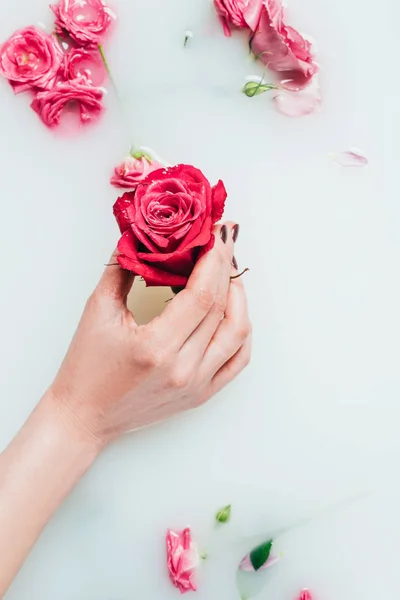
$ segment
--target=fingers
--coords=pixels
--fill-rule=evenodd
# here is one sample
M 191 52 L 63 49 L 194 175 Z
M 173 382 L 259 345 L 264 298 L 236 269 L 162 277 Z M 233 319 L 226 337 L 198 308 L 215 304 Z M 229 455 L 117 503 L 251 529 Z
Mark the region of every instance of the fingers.
M 221 321 L 205 353 L 200 367 L 201 377 L 207 380 L 212 379 L 217 372 L 235 355 L 246 342 L 251 332 L 251 326 L 248 313 L 247 301 L 242 281 L 241 279 L 237 279 L 230 282 L 228 298 L 225 314 L 225 318 Z
M 110 298 L 126 306 L 127 297 L 132 287 L 135 276 L 130 272 L 121 268 L 117 261 L 118 252 L 117 248 L 112 255 L 107 266 L 105 268 L 96 290 L 105 296 Z
M 233 247 L 235 239 L 235 233 L 237 226 L 232 223 L 227 223 L 227 239 L 226 244 L 231 260 L 230 264 L 224 264 L 224 268 L 220 273 L 215 304 L 208 314 L 188 339 L 180 351 L 187 355 L 189 361 L 191 358 L 195 368 L 200 363 L 207 348 L 212 338 L 219 327 L 224 317 L 228 302 L 228 295 L 230 287 L 230 276 L 235 273 L 233 266 Z
M 229 286 L 233 248 L 233 236 L 232 232 L 234 224 L 230 224 L 216 226 L 214 230 L 215 240 L 214 248 L 203 256 L 196 265 L 185 289 L 177 295 L 165 310 L 159 319 L 157 325 L 161 338 L 165 339 L 168 344 L 179 350 L 196 329 L 212 311 L 214 324 L 208 322 L 207 331 L 213 331 L 208 335 L 210 339 L 224 313 L 226 298 L 226 291 Z
M 243 371 L 245 367 L 249 364 L 251 356 L 252 339 L 250 334 L 243 345 L 239 350 L 215 375 L 212 380 L 210 385 L 208 397 L 212 397 L 214 395 L 227 385 Z

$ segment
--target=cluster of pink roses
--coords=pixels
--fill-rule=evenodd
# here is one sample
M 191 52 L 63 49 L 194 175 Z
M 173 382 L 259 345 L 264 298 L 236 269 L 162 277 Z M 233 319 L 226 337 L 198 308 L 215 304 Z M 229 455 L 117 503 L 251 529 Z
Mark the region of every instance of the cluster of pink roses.
M 215 7 L 222 23 L 225 35 L 230 36 L 232 27 L 249 30 L 251 50 L 267 67 L 276 72 L 283 73 L 284 79 L 292 81 L 299 87 L 304 87 L 318 70 L 318 67 L 314 60 L 311 43 L 292 27 L 286 25 L 284 10 L 281 0 L 214 0 Z
M 105 68 L 99 46 L 112 22 L 114 16 L 103 0 L 60 0 L 58 4 L 51 7 L 56 17 L 54 32 L 49 35 L 37 27 L 30 26 L 16 32 L 0 47 L 0 72 L 9 82 L 16 93 L 30 91 L 35 95 L 31 105 L 47 127 L 53 127 L 59 124 L 62 112 L 67 105 L 79 107 L 81 123 L 89 123 L 99 115 L 102 109 L 103 90 L 99 86 L 105 78 Z

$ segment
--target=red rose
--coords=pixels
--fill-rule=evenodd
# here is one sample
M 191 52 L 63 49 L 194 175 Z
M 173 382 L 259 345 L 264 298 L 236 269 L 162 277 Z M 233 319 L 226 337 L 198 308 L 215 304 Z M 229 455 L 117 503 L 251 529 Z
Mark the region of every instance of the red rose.
M 118 199 L 114 206 L 114 213 L 122 234 L 118 247 L 120 254 L 117 259 L 121 267 L 143 277 L 148 286 L 161 286 L 184 287 L 198 258 L 214 246 L 213 225 L 222 218 L 227 194 L 223 182 L 219 181 L 213 188 L 200 170 L 188 165 L 178 165 L 170 168 L 159 169 L 149 174 L 138 186 L 135 191 L 126 193 Z
M 62 112 L 68 104 L 79 106 L 80 119 L 83 124 L 89 123 L 98 117 L 103 108 L 102 104 L 103 92 L 101 89 L 89 85 L 85 79 L 59 83 L 51 91 L 38 93 L 31 105 L 32 109 L 36 111 L 44 124 L 51 128 L 59 124 Z

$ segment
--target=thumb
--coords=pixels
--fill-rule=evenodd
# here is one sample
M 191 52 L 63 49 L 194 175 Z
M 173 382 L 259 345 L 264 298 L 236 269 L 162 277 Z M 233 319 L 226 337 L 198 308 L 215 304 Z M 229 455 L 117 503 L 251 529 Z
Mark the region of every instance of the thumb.
M 136 275 L 122 268 L 117 261 L 119 254 L 118 250 L 116 248 L 105 268 L 105 269 L 97 287 L 98 291 L 104 295 L 113 299 L 119 303 L 121 303 L 126 306 L 127 297 L 131 289 Z

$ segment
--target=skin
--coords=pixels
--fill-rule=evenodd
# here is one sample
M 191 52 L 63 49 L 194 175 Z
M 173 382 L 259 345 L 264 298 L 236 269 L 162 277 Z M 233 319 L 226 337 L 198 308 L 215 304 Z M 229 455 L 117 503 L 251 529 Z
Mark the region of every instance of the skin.
M 20 431 L 0 457 L 0 599 L 4 595 L 40 534 L 55 511 L 92 464 L 103 448 L 123 433 L 147 426 L 203 404 L 238 375 L 250 360 L 251 329 L 242 279 L 229 279 L 238 272 L 232 266 L 234 243 L 234 223 L 215 227 L 216 246 L 198 262 L 186 288 L 169 303 L 162 314 L 146 326 L 138 326 L 126 303 L 134 276 L 117 266 L 107 267 L 97 287 L 89 299 L 66 357 L 55 380 Z M 110 263 L 116 263 L 114 254 Z

